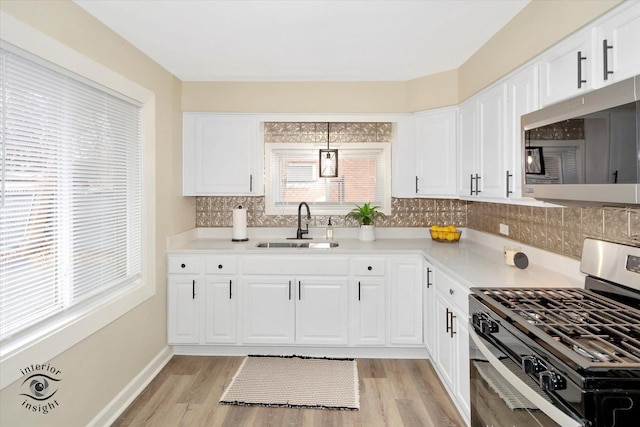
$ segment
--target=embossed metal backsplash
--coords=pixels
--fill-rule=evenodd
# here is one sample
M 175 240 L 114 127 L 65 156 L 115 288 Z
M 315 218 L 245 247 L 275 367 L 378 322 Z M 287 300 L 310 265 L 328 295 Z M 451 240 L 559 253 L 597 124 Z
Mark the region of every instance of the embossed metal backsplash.
M 210 197 L 198 196 L 196 200 L 196 227 L 232 227 L 232 210 L 239 205 L 247 208 L 247 227 L 297 227 L 297 215 L 265 215 L 264 197 Z M 392 198 L 392 213 L 383 219 L 376 220 L 376 225 L 380 227 L 426 227 L 436 224 L 451 224 L 462 227 L 466 226 L 467 220 L 466 216 L 467 202 L 448 199 L 410 199 Z M 336 227 L 358 227 L 356 222 L 343 216 L 331 215 L 332 223 Z M 322 227 L 327 225 L 329 215 L 313 215 L 313 208 L 312 215 L 311 227 Z
M 331 143 L 340 143 L 375 142 L 390 143 L 392 139 L 392 124 L 388 122 L 341 122 L 337 123 L 317 122 L 265 122 L 264 129 L 265 143 L 326 143 L 328 135 Z
M 640 244 L 640 209 L 631 208 L 567 207 L 539 207 L 479 202 L 470 202 L 448 199 L 410 199 L 392 198 L 392 214 L 376 223 L 380 227 L 428 227 L 434 224 L 451 224 L 499 235 L 499 224 L 509 225 L 509 239 L 574 258 L 580 258 L 583 238 L 592 237 L 636 245 Z M 210 197 L 198 196 L 196 200 L 196 227 L 232 227 L 232 209 L 240 205 L 246 207 L 248 227 L 297 227 L 297 215 L 265 215 L 264 210 L 264 197 Z M 357 227 L 357 223 L 342 216 L 331 216 L 334 227 Z M 311 227 L 322 227 L 327 224 L 328 215 L 312 215 Z
M 575 258 L 580 258 L 584 238 L 589 237 L 614 241 L 619 243 L 636 245 L 640 244 L 640 209 L 605 207 L 540 207 L 477 202 L 469 202 L 467 206 L 468 227 L 481 231 L 499 235 L 499 227 L 501 223 L 509 226 L 509 238 L 522 243 Z

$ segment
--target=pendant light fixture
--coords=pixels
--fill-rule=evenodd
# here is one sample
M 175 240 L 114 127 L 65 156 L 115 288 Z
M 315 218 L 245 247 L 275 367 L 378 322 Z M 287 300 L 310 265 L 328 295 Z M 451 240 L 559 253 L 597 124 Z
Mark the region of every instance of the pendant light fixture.
M 330 123 L 327 123 L 327 149 L 319 149 L 319 178 L 333 178 L 338 177 L 338 149 L 329 149 L 330 133 Z

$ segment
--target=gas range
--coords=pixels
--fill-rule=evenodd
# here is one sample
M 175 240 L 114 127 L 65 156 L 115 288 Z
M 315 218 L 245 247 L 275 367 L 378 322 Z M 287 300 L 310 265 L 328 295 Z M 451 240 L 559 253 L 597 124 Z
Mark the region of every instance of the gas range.
M 640 416 L 640 248 L 590 239 L 585 239 L 581 269 L 587 276 L 584 289 L 572 288 L 474 288 L 470 297 L 471 354 L 472 376 L 480 361 L 493 360 L 493 365 L 501 365 L 508 358 L 516 374 L 528 377 L 531 390 L 549 403 L 542 403 L 538 413 L 532 408 L 531 415 L 539 425 L 564 425 L 570 420 L 580 426 L 619 426 L 635 425 Z M 498 355 L 496 358 L 482 356 L 478 349 Z M 550 415 L 551 420 L 541 422 L 536 416 L 543 417 Z M 472 377 L 472 421 L 474 418 L 473 398 L 474 389 Z M 518 382 L 514 388 L 524 388 Z

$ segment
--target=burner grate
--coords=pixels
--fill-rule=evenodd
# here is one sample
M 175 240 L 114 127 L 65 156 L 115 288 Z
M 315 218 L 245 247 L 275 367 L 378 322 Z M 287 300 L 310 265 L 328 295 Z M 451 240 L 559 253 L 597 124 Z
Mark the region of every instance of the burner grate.
M 576 354 L 592 362 L 598 362 L 619 364 L 640 363 L 640 311 L 586 290 L 585 289 L 483 289 L 484 294 L 513 312 L 527 323 L 538 328 L 548 335 L 556 342 L 570 349 Z

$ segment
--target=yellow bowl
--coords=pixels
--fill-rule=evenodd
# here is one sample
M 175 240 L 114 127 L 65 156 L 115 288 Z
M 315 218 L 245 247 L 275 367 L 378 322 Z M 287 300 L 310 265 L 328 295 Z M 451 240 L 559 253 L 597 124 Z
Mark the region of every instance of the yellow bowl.
M 461 236 L 461 230 L 455 231 L 438 231 L 430 230 L 432 240 L 440 242 L 450 243 L 454 243 L 459 241 Z

